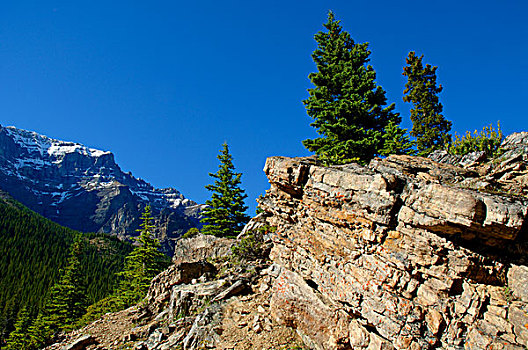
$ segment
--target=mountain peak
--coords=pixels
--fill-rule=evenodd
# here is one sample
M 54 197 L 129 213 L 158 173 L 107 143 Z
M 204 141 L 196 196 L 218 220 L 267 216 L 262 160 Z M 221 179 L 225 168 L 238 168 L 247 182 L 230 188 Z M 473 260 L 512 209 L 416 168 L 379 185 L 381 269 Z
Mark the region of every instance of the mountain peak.
M 0 181 L 0 188 L 8 192 L 15 198 L 33 210 L 67 227 L 86 232 L 105 232 L 125 236 L 135 235 L 141 210 L 148 204 L 153 208 L 159 228 L 158 238 L 167 241 L 182 234 L 189 228 L 200 225 L 198 219 L 202 206 L 186 198 L 178 191 L 173 188 L 156 189 L 147 181 L 134 177 L 131 172 L 124 173 L 114 159 L 114 155 L 110 152 L 87 147 L 79 143 L 54 139 L 31 131 L 24 130 L 11 126 L 6 127 L 0 126 L 0 174 L 4 175 Z
M 39 134 L 35 132 L 17 128 L 13 126 L 6 126 L 4 128 L 7 134 L 11 136 L 16 143 L 30 151 L 38 151 L 43 157 L 46 153 L 51 157 L 59 158 L 69 153 L 77 153 L 92 157 L 98 157 L 112 154 L 111 152 L 90 148 L 78 143 L 54 139 L 44 135 Z M 0 130 L 3 128 L 0 124 Z

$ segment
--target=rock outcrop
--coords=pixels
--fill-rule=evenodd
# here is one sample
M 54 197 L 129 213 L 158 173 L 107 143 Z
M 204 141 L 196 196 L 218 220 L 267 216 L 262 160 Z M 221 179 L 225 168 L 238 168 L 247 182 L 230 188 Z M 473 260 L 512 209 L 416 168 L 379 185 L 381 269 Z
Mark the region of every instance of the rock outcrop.
M 157 231 L 157 235 L 167 252 L 173 250 L 173 239 L 184 233 L 191 227 L 199 226 L 199 217 L 202 206 L 186 198 L 174 188 L 157 189 L 143 180 L 122 171 L 115 161 L 112 153 L 89 148 L 77 143 L 57 140 L 32 132 L 9 127 L 0 127 L 0 188 L 31 209 L 60 224 L 84 232 L 102 232 L 114 234 L 121 237 L 136 236 L 142 209 L 148 204 L 152 205 Z
M 479 154 L 462 158 L 439 157 L 440 162 L 421 157 L 397 156 L 374 160 L 366 167 L 354 164 L 324 168 L 313 158 L 271 157 L 264 168 L 272 186 L 259 201 L 263 212 L 251 220 L 236 241 L 200 236 L 178 241 L 173 266 L 153 279 L 147 298 L 136 307 L 112 314 L 66 337 L 63 343 L 54 345 L 52 349 L 78 344 L 89 335 L 92 343 L 86 349 L 122 348 L 145 349 L 296 349 L 302 338 L 302 349 L 454 349 L 526 349 L 528 345 L 528 206 L 526 181 L 527 157 L 524 134 L 508 137 L 504 159 L 488 162 Z M 260 237 L 262 257 L 238 262 L 227 255 L 232 245 L 254 247 L 250 237 Z
M 296 329 L 308 347 L 315 349 L 459 349 L 522 349 L 528 346 L 528 304 L 527 229 L 528 199 L 522 195 L 527 189 L 523 181 L 514 181 L 526 175 L 526 155 L 518 152 L 515 157 L 498 162 L 485 174 L 480 174 L 478 166 L 462 168 L 418 157 L 396 156 L 373 160 L 367 168 L 354 164 L 330 167 L 319 166 L 313 158 L 271 157 L 264 168 L 272 187 L 260 201 L 260 206 L 266 213 L 266 223 L 278 228 L 273 237 L 271 258 L 279 272 L 274 282 L 271 301 L 271 312 L 277 320 Z M 467 183 L 492 182 L 495 191 L 478 190 Z M 504 188 L 516 185 L 514 194 Z
M 269 267 L 269 261 L 264 257 L 252 260 L 238 260 L 229 253 L 236 240 L 199 235 L 192 238 L 178 240 L 173 258 L 174 264 L 153 279 L 146 298 L 138 305 L 119 312 L 107 314 L 100 319 L 85 327 L 62 337 L 61 341 L 47 348 L 51 350 L 74 348 L 80 344 L 86 344 L 81 349 L 118 349 L 159 350 L 178 349 L 187 350 L 210 349 L 295 349 L 295 345 L 302 345 L 302 341 L 292 328 L 274 321 L 270 313 L 271 284 L 272 276 L 277 276 L 277 270 Z
M 188 262 L 192 263 L 199 261 L 204 261 L 211 259 L 221 258 L 231 254 L 231 247 L 235 244 L 235 240 L 227 238 L 220 238 L 210 235 L 199 234 L 193 237 L 179 240 L 175 247 L 173 259 L 173 263 L 178 264 Z

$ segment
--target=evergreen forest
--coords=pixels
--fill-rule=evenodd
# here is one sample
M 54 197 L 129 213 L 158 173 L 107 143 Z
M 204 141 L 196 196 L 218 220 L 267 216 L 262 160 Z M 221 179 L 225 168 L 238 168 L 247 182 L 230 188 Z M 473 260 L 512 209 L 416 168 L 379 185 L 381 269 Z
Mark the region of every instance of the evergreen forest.
M 132 246 L 108 235 L 100 234 L 82 234 L 61 226 L 28 209 L 4 193 L 0 192 L 0 285 L 0 322 L 2 343 L 13 329 L 18 313 L 23 311 L 33 317 L 39 313 L 50 293 L 50 289 L 60 278 L 61 272 L 66 266 L 70 249 L 76 236 L 81 236 L 83 250 L 79 257 L 80 261 L 79 268 L 86 290 L 86 302 L 92 304 L 108 295 L 116 285 L 118 277 L 116 273 L 123 269 L 125 256 L 132 250 Z

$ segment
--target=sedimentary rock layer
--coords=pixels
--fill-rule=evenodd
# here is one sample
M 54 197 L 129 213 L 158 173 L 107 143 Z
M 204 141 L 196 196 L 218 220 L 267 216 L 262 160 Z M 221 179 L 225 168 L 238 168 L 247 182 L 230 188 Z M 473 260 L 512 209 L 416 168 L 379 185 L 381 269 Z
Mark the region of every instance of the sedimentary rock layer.
M 307 345 L 315 349 L 405 349 L 456 348 L 464 346 L 468 349 L 521 349 L 528 345 L 528 297 L 525 235 L 528 210 L 528 201 L 525 197 L 477 190 L 466 186 L 468 179 L 475 182 L 482 178 L 477 170 L 438 163 L 426 158 L 403 156 L 392 156 L 386 159 L 374 159 L 367 168 L 355 164 L 331 167 L 320 166 L 311 158 L 271 157 L 264 168 L 272 187 L 260 201 L 260 206 L 266 213 L 266 223 L 277 227 L 271 257 L 280 272 L 275 280 L 271 305 L 275 318 L 297 329 Z

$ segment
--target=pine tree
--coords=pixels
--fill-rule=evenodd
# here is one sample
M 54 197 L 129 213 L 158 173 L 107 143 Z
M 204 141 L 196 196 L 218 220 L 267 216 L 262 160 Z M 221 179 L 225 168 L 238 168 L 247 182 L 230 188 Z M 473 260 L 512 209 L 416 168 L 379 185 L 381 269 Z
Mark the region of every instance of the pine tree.
M 224 237 L 237 235 L 248 221 L 249 217 L 244 213 L 247 209 L 243 201 L 247 196 L 240 187 L 241 181 L 241 173 L 235 173 L 235 169 L 227 143 L 224 143 L 221 152 L 217 157 L 220 161 L 219 169 L 217 173 L 208 175 L 216 179 L 213 184 L 206 186 L 206 189 L 212 192 L 212 198 L 206 201 L 208 208 L 204 210 L 202 214 L 205 217 L 201 220 L 205 224 L 201 233 Z
M 38 348 L 50 341 L 57 332 L 71 329 L 79 318 L 83 315 L 86 310 L 87 303 L 86 292 L 86 287 L 84 283 L 84 277 L 81 272 L 80 265 L 80 257 L 83 252 L 83 242 L 81 237 L 77 236 L 71 247 L 66 268 L 62 271 L 60 280 L 51 288 L 50 295 L 35 321 L 29 330 L 32 346 Z
M 30 314 L 27 308 L 23 307 L 18 314 L 17 319 L 14 325 L 15 329 L 11 333 L 8 338 L 6 342 L 7 346 L 7 350 L 25 350 L 29 348 L 29 344 L 28 330 L 30 326 L 31 322 Z
M 380 152 L 383 147 L 383 132 L 390 121 L 399 124 L 401 120 L 394 111 L 394 104 L 386 106 L 385 91 L 375 82 L 376 74 L 372 66 L 368 65 L 370 53 L 367 43 L 355 43 L 348 32 L 344 31 L 336 18 L 331 10 L 328 15 L 328 21 L 324 26 L 327 31 L 320 31 L 314 36 L 318 46 L 312 55 L 318 71 L 308 76 L 315 87 L 308 90 L 310 97 L 303 101 L 308 115 L 314 119 L 312 125 L 322 137 L 302 141 L 308 150 L 316 153 L 323 162 L 330 164 L 342 164 L 354 161 L 365 163 Z
M 140 229 L 138 229 L 139 235 L 136 239 L 138 244 L 130 254 L 126 258 L 124 271 L 120 274 L 123 278 L 118 288 L 118 295 L 121 300 L 122 307 L 127 307 L 141 300 L 146 294 L 150 285 L 151 280 L 168 265 L 168 259 L 164 254 L 159 251 L 160 247 L 159 241 L 152 237 L 155 227 L 152 223 L 152 215 L 150 206 L 147 205 L 140 219 L 141 220 Z
M 45 346 L 59 329 L 57 326 L 58 322 L 53 314 L 49 314 L 45 311 L 41 311 L 36 318 L 29 328 L 28 332 L 29 338 L 29 342 L 28 349 L 39 349 Z
M 138 229 L 139 235 L 136 239 L 137 243 L 133 250 L 125 259 L 125 265 L 123 271 L 119 274 L 122 279 L 111 295 L 89 306 L 87 312 L 78 323 L 77 326 L 83 326 L 97 319 L 104 314 L 108 312 L 114 312 L 122 310 L 139 302 L 146 296 L 151 280 L 160 272 L 169 265 L 170 261 L 166 256 L 159 251 L 160 245 L 159 241 L 152 237 L 155 227 L 152 223 L 152 215 L 150 206 L 147 205 L 144 210 L 140 219 L 141 220 L 140 229 Z
M 379 152 L 383 156 L 388 156 L 392 154 L 396 154 L 400 155 L 405 154 L 414 154 L 415 152 L 413 148 L 414 142 L 410 140 L 407 134 L 407 129 L 402 129 L 396 124 L 391 120 L 387 126 L 386 126 L 384 135 L 383 136 L 384 141 L 383 144 L 383 149 Z
M 427 64 L 424 68 L 422 63 L 423 55 L 418 57 L 414 51 L 411 51 L 406 60 L 407 65 L 404 69 L 403 75 L 408 78 L 404 92 L 403 100 L 412 104 L 411 115 L 411 120 L 414 124 L 410 134 L 416 138 L 417 151 L 419 155 L 424 156 L 435 150 L 444 148 L 449 144 L 450 140 L 449 132 L 451 128 L 451 123 L 442 115 L 443 107 L 437 95 L 443 90 L 442 86 L 436 84 L 436 71 L 438 67 Z

